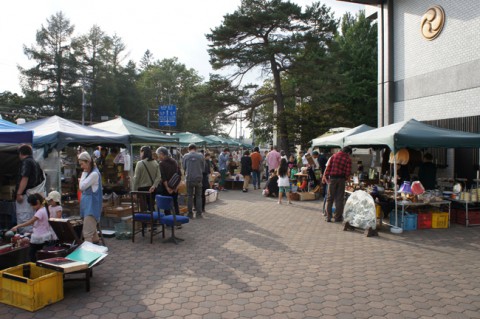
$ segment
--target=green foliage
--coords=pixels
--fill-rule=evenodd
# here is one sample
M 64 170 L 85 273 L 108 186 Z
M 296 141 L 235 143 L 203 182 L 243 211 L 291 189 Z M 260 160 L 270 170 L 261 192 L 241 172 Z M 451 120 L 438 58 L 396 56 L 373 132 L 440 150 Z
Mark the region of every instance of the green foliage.
M 78 71 L 79 67 L 78 59 L 80 44 L 76 39 L 72 38 L 74 27 L 61 11 L 47 19 L 47 27 L 42 26 L 37 32 L 36 37 L 36 46 L 28 47 L 24 46 L 24 52 L 28 58 L 36 61 L 37 65 L 29 69 L 20 68 L 21 73 L 24 77 L 23 86 L 24 93 L 31 96 L 35 95 L 38 99 L 35 104 L 39 111 L 43 111 L 47 114 L 57 114 L 64 117 L 72 108 L 77 103 L 76 99 L 75 90 L 78 90 L 76 84 L 80 76 Z M 49 105 L 48 109 L 41 108 L 45 105 Z

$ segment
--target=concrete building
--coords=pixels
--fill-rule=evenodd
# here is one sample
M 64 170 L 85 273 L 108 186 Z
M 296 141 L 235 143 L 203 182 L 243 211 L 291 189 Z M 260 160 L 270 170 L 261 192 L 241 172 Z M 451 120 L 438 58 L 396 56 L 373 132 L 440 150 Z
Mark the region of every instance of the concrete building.
M 343 0 L 347 2 L 365 4 L 367 16 L 377 20 L 378 26 L 379 63 L 378 68 L 378 125 L 382 126 L 413 118 L 426 123 L 441 127 L 478 133 L 480 128 L 480 3 L 476 0 L 425 0 L 421 1 L 409 0 Z M 446 151 L 437 149 L 434 155 L 441 164 L 448 165 L 448 175 L 473 179 L 478 168 L 479 158 L 478 149 L 458 149 Z

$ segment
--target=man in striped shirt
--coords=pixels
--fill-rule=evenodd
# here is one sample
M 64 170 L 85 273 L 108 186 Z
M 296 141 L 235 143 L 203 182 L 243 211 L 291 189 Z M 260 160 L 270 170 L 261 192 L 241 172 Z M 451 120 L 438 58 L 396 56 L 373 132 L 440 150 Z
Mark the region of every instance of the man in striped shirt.
M 339 152 L 333 155 L 330 159 L 325 170 L 325 172 L 322 178 L 322 183 L 329 183 L 326 208 L 327 212 L 326 222 L 331 222 L 332 214 L 332 205 L 335 200 L 335 210 L 334 221 L 339 222 L 343 221 L 344 196 L 345 194 L 345 183 L 351 173 L 351 167 L 352 163 L 349 155 L 352 154 L 352 147 L 346 146 Z

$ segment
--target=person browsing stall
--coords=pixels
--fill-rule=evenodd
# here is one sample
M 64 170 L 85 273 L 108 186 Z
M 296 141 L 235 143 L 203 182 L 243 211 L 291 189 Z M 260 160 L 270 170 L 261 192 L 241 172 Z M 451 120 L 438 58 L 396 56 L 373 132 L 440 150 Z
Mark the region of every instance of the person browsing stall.
M 27 201 L 35 212 L 34 216 L 29 220 L 25 222 L 13 227 L 10 231 L 16 231 L 20 228 L 29 226 L 33 224 L 33 230 L 31 234 L 29 256 L 30 254 L 30 261 L 35 262 L 36 260 L 36 254 L 39 250 L 43 249 L 46 244 L 52 240 L 56 239 L 50 228 L 48 214 L 46 209 L 43 205 L 44 200 L 41 194 L 36 193 L 28 196 Z
M 87 152 L 82 152 L 78 157 L 80 166 L 83 171 L 79 183 L 79 189 L 82 193 L 80 203 L 80 214 L 83 219 L 83 227 L 82 234 L 86 242 L 98 243 L 99 239 L 97 231 L 97 224 L 100 220 L 102 210 L 103 196 L 101 175 L 98 169 L 94 165 L 92 158 Z
M 339 222 L 343 221 L 344 196 L 345 192 L 345 184 L 351 174 L 351 168 L 352 164 L 350 156 L 352 153 L 352 148 L 349 146 L 345 146 L 342 150 L 331 157 L 326 168 L 325 173 L 322 178 L 322 183 L 329 183 L 328 189 L 326 209 L 327 211 L 327 216 L 326 221 L 331 223 L 332 213 L 332 205 L 335 201 L 335 212 L 334 221 Z

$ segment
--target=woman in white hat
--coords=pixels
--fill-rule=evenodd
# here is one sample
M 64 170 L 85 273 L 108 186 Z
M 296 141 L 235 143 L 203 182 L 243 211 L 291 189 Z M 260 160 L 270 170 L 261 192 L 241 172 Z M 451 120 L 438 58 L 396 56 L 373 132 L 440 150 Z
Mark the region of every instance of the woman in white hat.
M 82 193 L 80 204 L 80 213 L 84 220 L 83 223 L 83 234 L 84 240 L 95 243 L 99 243 L 99 238 L 97 232 L 97 224 L 100 220 L 102 210 L 103 192 L 102 190 L 101 175 L 97 168 L 94 165 L 91 157 L 87 152 L 83 152 L 78 156 L 79 164 L 83 170 L 79 184 L 79 188 Z

